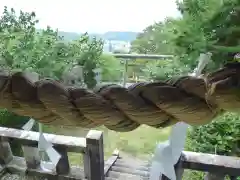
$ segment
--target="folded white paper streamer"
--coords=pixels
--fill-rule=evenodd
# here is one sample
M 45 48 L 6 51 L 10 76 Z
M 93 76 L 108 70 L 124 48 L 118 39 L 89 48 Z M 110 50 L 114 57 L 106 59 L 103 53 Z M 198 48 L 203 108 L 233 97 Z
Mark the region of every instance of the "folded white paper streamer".
M 157 145 L 154 156 L 152 160 L 152 163 L 150 171 L 150 180 L 160 180 L 163 174 L 171 180 L 176 180 L 176 175 L 174 166 L 178 161 L 184 148 L 187 131 L 189 125 L 183 122 L 179 122 L 173 126 L 169 139 L 169 140 L 166 141 Z M 201 72 L 210 61 L 212 53 L 208 53 L 206 54 L 200 54 L 198 66 L 197 67 L 191 75 L 196 77 L 200 76 Z
M 61 157 L 61 155 L 54 149 L 52 144 L 47 141 L 44 136 L 43 133 L 40 133 L 39 142 L 38 147 L 39 151 L 45 151 L 47 154 L 51 162 L 56 166 L 59 161 Z
M 205 54 L 201 53 L 198 60 L 199 61 L 198 66 L 194 69 L 193 73 L 189 74 L 189 75 L 198 77 L 199 76 L 201 75 L 202 71 L 211 60 L 212 53 L 209 52 Z
M 56 166 L 59 161 L 61 157 L 61 155 L 54 149 L 52 144 L 47 141 L 43 134 L 41 124 L 39 124 L 39 136 L 38 149 L 39 153 L 44 152 L 46 152 L 51 162 Z M 35 120 L 31 118 L 22 128 L 23 129 L 29 131 L 31 130 L 35 123 Z M 31 150 L 30 148 L 28 153 L 31 154 Z M 24 148 L 24 150 L 29 150 L 26 148 Z
M 30 131 L 34 125 L 35 124 L 35 120 L 31 118 L 22 128 L 23 129 L 27 131 Z

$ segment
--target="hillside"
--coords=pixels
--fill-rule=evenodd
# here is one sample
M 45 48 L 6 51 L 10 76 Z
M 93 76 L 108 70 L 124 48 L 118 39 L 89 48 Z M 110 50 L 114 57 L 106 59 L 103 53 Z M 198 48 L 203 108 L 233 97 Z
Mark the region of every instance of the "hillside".
M 132 41 L 136 39 L 138 32 L 132 32 L 124 31 L 126 32 L 116 31 L 110 31 L 103 34 L 90 34 L 90 36 L 94 36 L 98 38 L 102 38 L 104 40 L 108 40 L 125 41 Z M 59 31 L 59 36 L 64 36 L 64 39 L 67 40 L 74 40 L 78 39 L 81 35 L 80 33 L 68 32 Z

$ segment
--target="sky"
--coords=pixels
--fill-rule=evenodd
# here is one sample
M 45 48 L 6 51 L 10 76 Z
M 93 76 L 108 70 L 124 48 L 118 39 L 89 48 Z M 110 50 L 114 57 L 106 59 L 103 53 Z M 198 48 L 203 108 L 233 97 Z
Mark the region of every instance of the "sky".
M 38 28 L 44 28 L 48 25 L 55 29 L 57 28 L 62 31 L 75 32 L 103 33 L 109 31 L 133 31 L 140 32 L 149 25 L 163 20 L 167 17 L 177 17 L 179 14 L 176 8 L 175 0 L 0 0 L 0 13 L 2 13 L 4 6 L 12 7 L 17 11 L 21 10 L 29 12 L 34 11 L 36 14 L 39 21 Z

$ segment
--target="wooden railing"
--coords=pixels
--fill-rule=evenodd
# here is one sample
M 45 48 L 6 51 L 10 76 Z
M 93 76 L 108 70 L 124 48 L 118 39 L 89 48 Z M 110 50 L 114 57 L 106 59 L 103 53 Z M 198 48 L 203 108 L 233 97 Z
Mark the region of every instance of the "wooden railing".
M 181 180 L 183 176 L 184 170 L 184 169 L 188 169 L 193 170 L 206 172 L 204 180 L 224 180 L 228 174 L 231 180 L 237 180 L 237 177 L 240 176 L 240 158 L 236 157 L 228 156 L 223 156 L 211 154 L 183 151 L 178 163 L 175 166 L 175 170 L 177 178 L 177 180 Z M 170 180 L 164 176 L 161 180 Z
M 56 166 L 52 163 L 48 161 L 40 161 L 39 153 L 37 148 L 38 144 L 39 134 L 38 132 L 19 130 L 10 128 L 0 127 L 0 175 L 6 171 L 13 173 L 21 173 L 32 176 L 44 177 L 50 179 L 74 179 L 103 180 L 105 179 L 112 180 L 112 178 L 105 178 L 106 175 L 117 169 L 121 173 L 126 173 L 144 175 L 144 179 L 148 179 L 151 162 L 148 165 L 139 167 L 132 163 L 122 164 L 117 160 L 119 155 L 114 155 L 106 161 L 104 161 L 103 145 L 103 132 L 92 130 L 91 129 L 85 138 L 50 134 L 44 134 L 46 140 L 52 143 L 54 148 L 62 156 Z M 236 180 L 238 175 L 240 177 L 240 158 L 234 157 L 216 155 L 184 151 L 179 161 L 175 167 L 177 178 L 177 180 L 181 180 L 185 168 L 186 169 L 209 172 L 205 178 L 205 180 L 222 180 L 226 175 L 230 175 L 231 180 Z M 23 148 L 23 157 L 13 156 L 11 148 L 11 144 L 17 143 L 15 142 L 21 143 Z M 79 153 L 79 166 L 70 166 L 67 153 L 69 152 L 74 152 Z M 83 156 L 83 163 L 82 168 L 80 165 L 81 153 Z M 167 177 L 162 177 L 162 180 L 167 180 Z M 30 148 L 31 153 L 28 152 Z
M 0 160 L 1 172 L 8 171 L 12 172 L 25 173 L 32 176 L 42 176 L 52 179 L 56 178 L 71 179 L 104 180 L 104 165 L 103 142 L 103 135 L 101 131 L 90 130 L 86 137 L 86 138 L 66 136 L 50 134 L 44 134 L 47 141 L 52 143 L 56 151 L 61 155 L 61 158 L 55 167 L 52 162 L 40 161 L 40 159 L 37 147 L 38 145 L 39 133 L 37 132 L 20 130 L 16 129 L 0 127 Z M 75 152 L 83 154 L 84 168 L 76 167 L 70 167 L 67 152 Z M 22 143 L 24 157 L 17 157 L 12 154 L 11 143 L 15 143 L 18 142 Z M 29 154 L 29 148 L 31 148 L 31 154 Z M 81 159 L 79 156 L 79 164 Z

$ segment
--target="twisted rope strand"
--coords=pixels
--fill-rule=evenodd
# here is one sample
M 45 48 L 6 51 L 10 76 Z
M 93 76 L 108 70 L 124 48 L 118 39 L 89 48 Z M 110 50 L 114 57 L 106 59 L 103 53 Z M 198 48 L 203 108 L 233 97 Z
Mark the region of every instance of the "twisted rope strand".
M 80 88 L 67 87 L 56 81 L 49 79 L 45 79 L 33 82 L 28 78 L 24 72 L 18 72 L 11 75 L 0 75 L 0 108 L 6 108 L 10 111 L 23 116 L 28 116 L 40 121 L 41 123 L 46 124 L 64 126 L 78 126 L 88 128 L 104 125 L 111 130 L 123 132 L 126 131 L 132 131 L 142 124 L 145 124 L 153 127 L 160 128 L 172 125 L 179 121 L 183 121 L 192 125 L 200 125 L 208 123 L 216 116 L 223 111 L 237 111 L 240 106 L 240 95 L 239 91 L 240 81 L 240 63 L 235 63 L 201 78 L 186 76 L 178 78 L 173 78 L 165 82 L 143 83 L 137 83 L 127 88 L 122 87 L 118 85 L 107 85 L 97 88 L 92 91 Z

